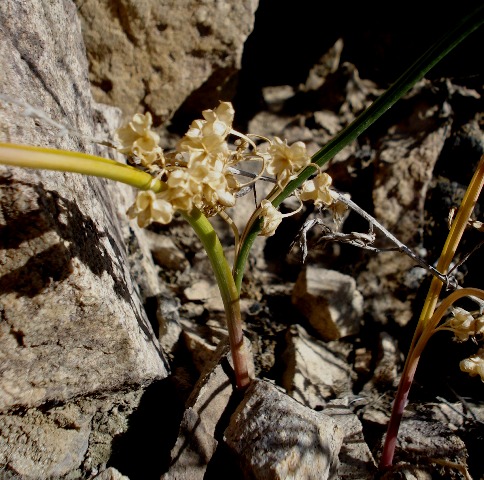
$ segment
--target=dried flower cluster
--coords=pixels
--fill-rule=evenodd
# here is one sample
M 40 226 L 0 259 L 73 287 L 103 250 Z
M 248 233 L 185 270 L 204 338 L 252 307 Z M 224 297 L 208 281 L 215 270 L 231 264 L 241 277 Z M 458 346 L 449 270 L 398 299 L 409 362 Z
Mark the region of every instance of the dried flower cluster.
M 484 315 L 480 312 L 471 312 L 459 307 L 452 308 L 452 316 L 442 325 L 442 329 L 449 330 L 453 332 L 457 341 L 466 341 L 470 338 L 476 339 L 484 337 Z M 481 348 L 477 353 L 469 358 L 465 359 L 460 362 L 460 369 L 472 376 L 479 375 L 484 383 L 484 348 Z
M 128 124 L 118 129 L 116 133 L 120 152 L 128 155 L 132 164 L 149 172 L 164 182 L 166 188 L 157 194 L 151 191 L 139 192 L 136 201 L 128 210 L 129 218 L 136 218 L 140 227 L 145 227 L 154 222 L 168 224 L 176 211 L 190 212 L 195 206 L 207 216 L 212 216 L 235 205 L 237 192 L 253 183 L 266 173 L 273 176 L 277 187 L 281 190 L 304 168 L 310 164 L 310 157 L 303 142 L 297 142 L 291 145 L 277 137 L 272 140 L 265 139 L 269 145 L 262 151 L 251 138 L 232 129 L 235 112 L 230 102 L 221 102 L 216 109 L 203 111 L 203 119 L 194 120 L 173 152 L 164 153 L 159 144 L 159 137 L 152 129 L 152 118 L 150 114 L 136 114 Z M 335 199 L 330 190 L 332 180 L 328 174 L 320 172 L 313 179 L 308 181 L 298 195 L 301 201 L 312 200 L 317 206 L 330 206 Z M 261 235 L 272 236 L 284 216 L 267 200 L 262 200 L 260 217 L 264 219 Z M 261 162 L 260 174 L 247 183 L 239 184 L 234 167 L 239 163 L 248 160 L 257 160 Z M 231 134 L 239 139 L 230 149 L 227 139 Z
M 475 376 L 479 375 L 484 383 L 484 348 L 480 348 L 478 352 L 474 355 L 461 361 L 459 365 L 461 370 L 462 371 L 467 373 L 471 376 Z
M 159 136 L 151 130 L 152 124 L 152 117 L 150 113 L 144 114 L 135 114 L 131 122 L 127 125 L 117 130 L 116 134 L 122 146 L 118 150 L 122 153 L 137 159 L 140 165 L 149 168 L 153 165 L 164 166 L 164 159 L 162 150 L 159 146 Z

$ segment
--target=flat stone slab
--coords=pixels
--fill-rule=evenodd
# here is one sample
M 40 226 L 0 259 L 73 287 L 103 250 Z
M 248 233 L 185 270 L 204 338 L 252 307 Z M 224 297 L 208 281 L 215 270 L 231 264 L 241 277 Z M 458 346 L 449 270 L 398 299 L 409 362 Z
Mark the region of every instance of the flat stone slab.
M 351 392 L 355 376 L 348 361 L 342 356 L 331 350 L 328 344 L 308 334 L 302 326 L 296 324 L 291 326 L 286 335 L 287 345 L 284 355 L 286 368 L 282 378 L 283 385 L 291 396 L 303 404 L 314 409 L 324 407 L 327 401 L 337 397 L 342 397 Z

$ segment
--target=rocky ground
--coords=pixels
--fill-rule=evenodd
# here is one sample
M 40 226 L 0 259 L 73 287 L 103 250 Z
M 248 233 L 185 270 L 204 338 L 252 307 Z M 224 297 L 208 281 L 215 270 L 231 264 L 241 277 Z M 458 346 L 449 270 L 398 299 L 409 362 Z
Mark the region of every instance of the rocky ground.
M 328 413 L 342 427 L 339 478 L 373 478 L 401 368 L 429 280 L 428 275 L 400 252 L 375 253 L 332 241 L 321 241 L 322 227 L 317 225 L 307 233 L 308 255 L 304 262 L 297 239 L 306 221 L 319 217 L 335 230 L 330 216 L 308 209 L 284 221 L 274 237 L 256 243 L 243 286 L 242 305 L 246 333 L 253 356 L 255 374 L 272 393 L 249 392 L 247 402 L 267 401 L 267 409 L 275 408 L 269 396 L 285 392 L 312 411 Z M 478 96 L 472 87 L 441 79 L 421 82 L 377 129 L 337 156 L 326 169 L 334 178 L 335 187 L 351 195 L 394 234 L 431 263 L 435 261 L 445 238 L 447 210 L 457 204 L 465 187 L 455 157 L 469 163 L 466 175 L 470 177 L 482 143 Z M 236 451 L 246 471 L 285 471 L 287 457 L 269 454 L 254 438 L 248 425 L 229 423 L 228 414 L 233 408 L 223 364 L 225 357 L 217 347 L 226 340 L 223 309 L 205 254 L 188 226 L 180 221 L 166 227 L 149 227 L 150 248 L 169 292 L 158 312 L 166 328 L 160 340 L 170 356 L 174 373 L 169 380 L 189 410 L 184 410 L 180 432 L 170 457 L 173 463 L 163 478 L 216 478 L 222 468 L 238 473 L 229 453 Z M 477 453 L 482 446 L 482 382 L 459 371 L 458 362 L 476 347 L 454 342 L 450 335 L 438 334 L 429 345 L 420 367 L 401 429 L 395 469 L 387 478 L 480 478 L 483 472 Z M 266 107 L 250 120 L 247 131 L 270 137 L 278 134 L 291 142 L 302 140 L 315 151 L 381 92 L 374 83 L 360 79 L 355 65 L 340 63 L 338 43 L 312 70 L 306 83 L 298 88 L 279 86 L 263 89 Z M 479 268 L 483 253 L 476 252 L 474 258 L 458 268 L 457 276 L 464 285 L 480 285 Z M 255 200 L 248 194 L 230 213 L 241 228 Z M 278 426 L 266 433 L 275 441 L 277 430 L 294 428 L 272 419 L 267 411 L 259 410 L 244 414 L 255 423 L 258 416 Z M 340 227 L 340 231 L 368 233 L 368 226 L 352 212 Z M 230 258 L 233 241 L 229 227 L 214 219 Z M 462 252 L 469 251 L 479 240 L 471 231 L 464 242 Z M 314 471 L 331 471 L 330 465 L 321 466 L 315 453 Z M 318 478 L 314 472 L 299 471 L 299 478 Z M 329 82 L 332 86 L 330 102 L 322 93 Z M 389 246 L 386 238 L 377 235 L 376 246 Z M 458 117 L 464 103 L 466 119 Z M 290 199 L 283 208 L 293 209 Z M 284 410 L 293 405 L 287 398 Z M 263 197 L 264 185 L 256 194 Z M 332 63 L 333 72 L 323 68 Z M 335 109 L 334 98 L 341 99 Z
M 332 228 L 331 218 L 309 209 L 284 221 L 275 236 L 256 244 L 241 292 L 246 334 L 252 349 L 256 378 L 267 380 L 276 393 L 280 389 L 311 409 L 347 418 L 340 453 L 340 478 L 373 478 L 399 375 L 429 280 L 428 275 L 400 252 L 375 253 L 332 241 L 319 241 L 323 228 L 316 226 L 307 235 L 308 255 L 304 263 L 297 240 L 305 221 L 320 217 Z M 475 89 L 442 80 L 421 82 L 395 110 L 385 125 L 340 154 L 327 168 L 337 189 L 348 193 L 399 238 L 431 263 L 435 261 L 443 244 L 446 230 L 446 211 L 460 199 L 465 185 L 457 181 L 459 168 L 453 159 L 468 156 L 470 175 L 480 147 L 472 154 L 472 146 L 482 142 L 478 111 L 466 111 L 467 123 L 456 117 L 460 102 L 473 103 Z M 458 362 L 476 347 L 454 342 L 449 334 L 439 334 L 431 341 L 421 363 L 401 430 L 395 469 L 388 478 L 465 478 L 457 465 L 465 465 L 473 479 L 484 474 L 477 453 L 482 446 L 482 382 L 459 371 Z M 171 343 L 174 330 L 181 340 L 171 349 L 177 390 L 204 422 L 204 401 L 192 393 L 192 383 L 220 353 L 215 348 L 225 337 L 223 309 L 204 253 L 186 225 L 180 222 L 165 228 L 153 227 L 151 238 L 154 257 L 171 292 L 170 327 L 164 336 Z M 360 80 L 356 66 L 335 62 L 335 70 L 317 78 L 315 73 L 322 65 L 315 66 L 307 82 L 296 91 L 288 85 L 264 89 L 267 110 L 259 112 L 249 123 L 249 131 L 268 136 L 280 135 L 292 141 L 303 140 L 314 150 L 349 121 L 380 92 L 370 81 Z M 178 440 L 171 457 L 176 461 L 164 478 L 192 478 L 193 472 L 184 477 L 179 473 L 193 463 L 193 451 L 185 455 Z M 480 252 L 458 269 L 457 276 L 464 285 L 481 284 L 474 268 L 483 263 Z M 231 446 L 239 454 L 247 448 L 233 443 L 231 423 L 222 436 L 219 420 L 212 436 L 221 443 L 214 454 Z M 331 90 L 341 101 L 336 112 L 325 105 L 320 92 L 336 76 L 342 90 Z M 368 226 L 354 213 L 349 214 L 340 231 L 368 233 Z M 320 110 L 298 113 L 293 106 L 311 96 L 318 96 Z M 253 200 L 249 194 L 232 213 L 240 226 Z M 230 257 L 231 230 L 216 222 Z M 470 250 L 479 237 L 470 231 L 461 252 Z M 257 460 L 270 470 L 279 461 L 262 455 Z M 388 247 L 388 240 L 377 235 L 376 246 Z M 246 471 L 254 471 L 254 458 L 245 462 Z M 209 462 L 207 473 L 221 471 Z M 188 428 L 185 410 L 181 430 Z M 314 478 L 308 472 L 296 478 Z M 294 207 L 287 201 L 287 211 Z
M 337 226 L 331 216 L 308 207 L 283 222 L 273 237 L 256 241 L 242 285 L 241 303 L 245 334 L 255 380 L 244 396 L 233 390 L 224 313 L 206 255 L 190 227 L 179 217 L 168 226 L 153 225 L 142 232 L 123 217 L 132 199 L 131 190 L 104 183 L 2 171 L 2 253 L 0 285 L 4 374 L 0 378 L 0 465 L 7 478 L 178 479 L 258 478 L 425 479 L 483 479 L 484 471 L 480 455 L 484 446 L 484 384 L 459 371 L 458 362 L 478 350 L 475 342 L 456 343 L 447 332 L 432 338 L 421 360 L 401 428 L 394 469 L 382 476 L 376 468 L 401 370 L 429 283 L 429 275 L 399 251 L 377 253 L 337 241 L 335 233 L 369 234 L 369 224 L 353 211 Z M 14 66 L 0 82 L 3 94 L 17 95 L 89 135 L 112 133 L 122 115 L 132 114 L 133 106 L 152 111 L 164 148 L 169 150 L 203 108 L 213 108 L 220 99 L 234 102 L 237 130 L 304 143 L 315 152 L 366 108 L 451 20 L 452 12 L 439 11 L 438 5 L 408 5 L 397 24 L 386 24 L 384 11 L 360 6 L 342 26 L 333 21 L 321 32 L 318 18 L 305 1 L 295 13 L 289 2 L 281 2 L 276 17 L 269 2 L 261 2 L 253 25 L 257 2 L 242 2 L 229 14 L 208 4 L 180 10 L 172 1 L 148 11 L 135 2 L 85 2 L 60 7 L 39 3 L 28 13 L 13 1 L 3 10 L 2 51 Z M 484 148 L 481 68 L 476 59 L 480 35 L 440 65 L 374 125 L 326 166 L 334 185 L 430 264 L 435 264 L 447 236 L 447 215 L 460 201 Z M 78 138 L 56 136 L 41 119 L 20 116 L 2 103 L 0 118 L 7 140 L 100 152 L 100 148 Z M 482 248 L 455 270 L 460 285 L 482 287 Z M 255 204 L 252 192 L 228 212 L 241 230 Z M 456 256 L 460 261 L 482 241 L 482 233 L 468 230 Z M 233 255 L 233 233 L 222 220 L 212 219 L 230 260 Z M 149 20 L 161 17 L 168 3 L 173 14 L 150 31 L 142 30 Z M 89 66 L 83 62 L 75 15 L 81 19 Z M 307 256 L 303 258 L 302 228 L 315 218 L 323 222 L 306 231 Z M 331 6 L 327 18 L 343 18 L 343 7 Z M 97 101 L 120 107 L 90 106 L 89 84 Z M 391 245 L 378 231 L 374 246 L 384 249 Z M 186 23 L 183 41 L 167 35 Z M 257 200 L 263 199 L 267 184 L 256 187 Z M 64 49 L 55 48 L 55 34 L 63 38 Z M 295 208 L 290 198 L 280 208 L 285 212 Z M 475 218 L 482 220 L 482 201 L 475 207 Z M 42 234 L 43 244 L 37 247 L 31 243 Z M 421 33 L 408 36 L 408 24 Z

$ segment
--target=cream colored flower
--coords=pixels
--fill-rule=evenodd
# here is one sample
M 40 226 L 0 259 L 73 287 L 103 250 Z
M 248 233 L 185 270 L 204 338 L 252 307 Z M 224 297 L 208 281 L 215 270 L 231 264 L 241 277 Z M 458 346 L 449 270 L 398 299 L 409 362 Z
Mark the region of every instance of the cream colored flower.
M 204 179 L 202 186 L 204 203 L 213 208 L 218 206 L 225 207 L 231 207 L 235 205 L 235 197 L 228 189 L 228 183 L 223 173 L 215 170 L 211 170 Z
M 260 218 L 262 218 L 262 225 L 260 235 L 265 236 L 272 236 L 281 222 L 283 218 L 283 214 L 274 207 L 268 200 L 264 199 L 261 203 L 262 210 L 261 211 Z
M 139 192 L 134 204 L 128 209 L 127 213 L 130 218 L 136 218 L 138 225 L 142 228 L 146 227 L 153 222 L 156 222 L 166 224 L 170 223 L 173 217 L 174 211 L 172 204 L 170 202 L 163 198 L 165 192 L 163 192 L 156 194 L 151 190 Z
M 180 141 L 177 146 L 178 152 L 187 152 L 189 156 L 189 167 L 193 166 L 199 163 L 211 163 L 217 160 L 219 154 L 223 154 L 224 158 L 230 159 L 230 153 L 226 139 L 231 130 L 234 116 L 234 110 L 230 102 L 221 102 L 219 106 L 214 110 L 205 110 L 203 113 L 204 120 L 201 119 L 193 121 L 189 129 L 185 135 Z
M 145 137 L 141 137 L 133 144 L 132 153 L 140 160 L 141 166 L 148 167 L 154 164 L 158 165 L 160 167 L 164 167 L 165 162 L 162 149 L 158 145 L 157 135 L 151 132 L 151 135 Z
M 152 118 L 150 114 L 136 114 L 130 123 L 116 131 L 122 153 L 133 155 L 139 159 L 135 163 L 144 167 L 153 175 L 165 182 L 167 188 L 162 193 L 144 192 L 139 194 L 134 205 L 127 211 L 131 218 L 136 218 L 140 226 L 146 226 L 153 222 L 168 223 L 176 211 L 189 211 L 195 206 L 209 217 L 235 205 L 237 192 L 262 177 L 267 164 L 267 172 L 276 176 L 279 186 L 295 177 L 296 173 L 311 162 L 304 143 L 297 142 L 290 146 L 277 136 L 267 151 L 261 153 L 252 138 L 233 131 L 234 110 L 231 102 L 221 102 L 216 109 L 202 111 L 203 118 L 194 120 L 174 151 L 164 155 L 159 145 L 159 136 L 151 130 Z M 315 201 L 329 205 L 332 199 L 329 189 L 332 180 L 327 175 L 315 178 L 311 184 L 312 192 L 308 186 L 303 194 Z M 272 236 L 284 216 L 265 199 L 262 203 L 263 235 Z M 231 167 L 246 160 L 252 162 L 256 160 L 261 162 L 261 171 L 247 184 L 240 184 Z M 238 136 L 239 140 L 235 150 L 227 144 L 228 135 Z
M 470 376 L 474 376 L 479 375 L 484 383 L 484 348 L 481 348 L 476 354 L 466 359 L 462 360 L 459 364 L 461 371 L 468 373 Z
M 299 195 L 300 199 L 303 201 L 312 200 L 316 206 L 324 205 L 328 206 L 332 204 L 334 200 L 330 189 L 332 182 L 332 178 L 327 173 L 321 172 L 312 179 L 305 182 Z
M 270 161 L 266 169 L 269 174 L 275 175 L 279 183 L 283 185 L 289 181 L 295 173 L 310 163 L 310 158 L 306 150 L 306 146 L 303 142 L 299 141 L 289 146 L 286 141 L 282 141 L 279 137 L 275 137 L 268 150 L 268 154 L 270 155 Z
M 235 198 L 229 187 L 227 180 L 223 172 L 215 168 L 209 164 L 198 164 L 186 170 L 186 174 L 189 178 L 193 201 L 206 215 L 211 216 L 217 213 L 227 207 L 232 207 L 235 203 Z
M 230 132 L 234 118 L 235 112 L 231 103 L 229 102 L 221 102 L 215 110 L 205 110 L 202 114 L 207 123 L 204 132 L 206 134 L 211 133 L 222 136 L 225 138 Z
M 477 334 L 476 329 L 477 325 L 476 320 L 471 313 L 464 309 L 459 307 L 454 307 L 452 310 L 452 317 L 444 325 L 453 332 L 457 341 L 467 341 L 470 336 L 474 336 Z M 480 328 L 482 329 L 482 325 Z
M 152 122 L 152 115 L 148 112 L 145 114 L 135 114 L 131 122 L 121 128 L 117 129 L 116 134 L 117 139 L 122 146 L 118 149 L 122 154 L 135 155 L 143 166 L 147 167 L 154 163 L 163 166 L 164 164 L 163 152 L 159 144 L 160 137 L 151 130 Z
M 166 196 L 176 210 L 189 211 L 193 208 L 194 203 L 201 192 L 200 182 L 196 181 L 187 169 L 176 169 L 170 173 L 166 183 L 167 183 L 168 188 Z

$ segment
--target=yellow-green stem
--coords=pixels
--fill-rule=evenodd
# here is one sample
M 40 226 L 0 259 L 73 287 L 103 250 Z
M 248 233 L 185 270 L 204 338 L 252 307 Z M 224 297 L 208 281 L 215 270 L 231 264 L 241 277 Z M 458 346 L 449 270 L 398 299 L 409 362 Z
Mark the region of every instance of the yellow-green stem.
M 189 213 L 182 212 L 182 214 L 192 227 L 200 239 L 209 258 L 221 295 L 226 315 L 227 325 L 237 387 L 240 389 L 247 387 L 250 382 L 247 359 L 247 354 L 244 342 L 240 309 L 240 303 L 239 294 L 234 282 L 231 269 L 226 259 L 222 246 L 216 233 L 208 219 L 196 208 Z
M 484 171 L 484 155 L 483 155 L 469 184 L 460 207 L 452 224 L 437 265 L 437 270 L 443 273 L 446 273 L 452 261 L 463 234 L 467 226 L 472 213 L 483 187 Z M 414 336 L 412 344 L 415 343 L 422 332 L 427 329 L 433 330 L 436 326 L 430 319 L 433 315 L 442 287 L 442 283 L 438 278 L 433 277 Z
M 408 396 L 418 364 L 421 354 L 429 339 L 434 332 L 442 315 L 434 315 L 435 310 L 443 284 L 437 277 L 433 277 L 413 338 L 401 377 L 388 427 L 379 468 L 387 468 L 392 465 L 399 427 Z M 483 187 L 484 171 L 484 155 L 483 155 L 469 184 L 441 253 L 437 266 L 437 270 L 443 273 L 447 272 Z M 451 297 L 461 295 L 460 291 L 453 293 Z
M 0 163 L 8 166 L 69 172 L 106 178 L 128 184 L 141 190 L 146 190 L 150 189 L 156 193 L 163 190 L 165 186 L 161 181 L 153 178 L 150 174 L 133 167 L 122 164 L 113 160 L 82 153 L 14 144 L 0 143 Z M 236 382 L 238 388 L 245 388 L 250 382 L 241 321 L 239 295 L 232 276 L 231 270 L 225 257 L 222 246 L 212 226 L 206 217 L 199 210 L 195 209 L 190 213 L 182 213 L 198 235 L 209 257 L 221 294 L 226 314 L 230 345 L 233 359 Z
M 164 184 L 147 173 L 135 168 L 110 159 L 82 153 L 23 145 L 0 143 L 0 163 L 8 166 L 68 172 L 106 178 L 127 184 L 141 190 L 152 190 L 156 193 L 164 189 Z

